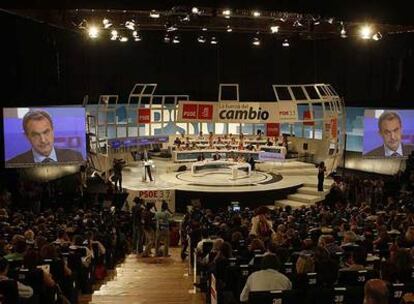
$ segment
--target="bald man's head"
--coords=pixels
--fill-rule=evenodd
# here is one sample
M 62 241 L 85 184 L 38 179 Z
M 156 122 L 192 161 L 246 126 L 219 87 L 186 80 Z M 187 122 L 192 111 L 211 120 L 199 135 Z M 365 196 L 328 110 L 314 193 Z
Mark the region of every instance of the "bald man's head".
M 388 303 L 389 293 L 386 283 L 382 280 L 378 279 L 371 279 L 366 282 L 364 289 L 364 303 L 367 304 L 386 304 Z

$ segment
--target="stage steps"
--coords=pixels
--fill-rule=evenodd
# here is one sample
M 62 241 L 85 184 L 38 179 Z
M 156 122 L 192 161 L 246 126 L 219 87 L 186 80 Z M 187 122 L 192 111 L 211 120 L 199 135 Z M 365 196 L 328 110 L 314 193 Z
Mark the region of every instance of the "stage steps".
M 318 172 L 318 169 L 314 168 L 302 168 L 300 169 L 280 169 L 274 170 L 271 172 L 285 176 L 302 176 L 306 175 L 317 176 Z
M 326 194 L 328 194 L 333 180 L 329 179 L 325 179 L 324 186 L 324 191 L 321 192 L 317 191 L 317 183 L 309 183 L 307 182 L 303 184 L 303 186 L 297 189 L 296 193 L 288 195 L 286 199 L 279 200 L 275 201 L 275 207 L 284 207 L 289 206 L 295 209 L 300 208 L 303 206 L 307 207 L 315 204 L 325 199 Z
M 296 193 L 287 196 L 288 199 L 296 201 L 305 203 L 309 205 L 311 205 L 322 200 L 320 196 L 318 195 L 312 195 L 306 194 Z
M 317 187 L 310 187 L 304 186 L 300 188 L 299 188 L 297 192 L 297 193 L 304 194 L 312 195 L 317 196 L 324 197 L 326 192 L 322 191 L 321 192 L 317 190 Z
M 317 176 L 318 170 L 314 164 L 297 161 L 293 161 L 291 162 L 270 162 L 260 163 L 256 164 L 256 169 L 262 171 L 267 172 L 271 172 L 275 174 L 279 174 L 283 176 Z

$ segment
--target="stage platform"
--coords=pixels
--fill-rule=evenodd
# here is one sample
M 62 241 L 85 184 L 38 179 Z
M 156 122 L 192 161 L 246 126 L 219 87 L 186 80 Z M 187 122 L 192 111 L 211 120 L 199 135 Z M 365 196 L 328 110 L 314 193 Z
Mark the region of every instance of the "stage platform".
M 273 204 L 281 206 L 289 205 L 294 208 L 315 203 L 324 199 L 332 180 L 326 179 L 324 192 L 317 192 L 317 170 L 314 165 L 295 160 L 287 161 L 276 161 L 256 164 L 256 170 L 248 177 L 232 180 L 228 174 L 220 173 L 214 173 L 199 177 L 191 176 L 191 163 L 186 163 L 186 171 L 176 172 L 182 164 L 176 164 L 168 160 L 154 159 L 155 168 L 153 174 L 154 182 L 146 182 L 142 181 L 143 170 L 141 162 L 131 162 L 123 171 L 123 187 L 130 193 L 129 200 L 136 196 L 139 191 L 158 190 L 174 190 L 176 194 L 176 202 L 201 197 L 209 200 L 213 198 L 217 201 L 254 201 L 263 200 L 263 204 Z

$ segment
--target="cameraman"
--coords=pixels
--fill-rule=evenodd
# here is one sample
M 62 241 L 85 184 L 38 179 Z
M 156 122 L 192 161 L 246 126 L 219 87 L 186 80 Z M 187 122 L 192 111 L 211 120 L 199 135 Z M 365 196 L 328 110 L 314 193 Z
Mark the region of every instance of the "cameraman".
M 122 192 L 122 170 L 126 163 L 123 159 L 118 159 L 114 158 L 113 163 L 113 175 L 112 180 L 114 183 L 115 187 L 115 191 L 117 191 L 118 190 L 117 185 L 119 182 L 119 192 Z

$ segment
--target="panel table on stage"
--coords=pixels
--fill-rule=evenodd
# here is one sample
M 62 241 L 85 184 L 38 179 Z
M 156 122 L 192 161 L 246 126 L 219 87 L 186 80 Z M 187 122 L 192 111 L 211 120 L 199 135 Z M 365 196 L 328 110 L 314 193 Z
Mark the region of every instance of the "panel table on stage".
M 204 149 L 206 150 L 194 150 L 172 151 L 172 158 L 174 162 L 186 162 L 197 161 L 198 158 L 202 153 L 205 159 L 213 159 L 213 157 L 217 152 L 221 157 L 226 159 L 238 157 L 240 156 L 245 158 L 249 157 L 253 157 L 254 160 L 259 160 L 259 151 L 239 150 L 231 149 L 233 150 Z
M 262 153 L 264 154 L 261 156 L 266 156 L 270 158 L 281 159 L 285 159 L 286 157 L 287 151 L 286 147 L 282 146 L 263 146 L 259 148 L 261 152 L 265 152 L 266 154 Z
M 203 161 L 192 164 L 191 170 L 192 176 L 199 177 L 204 176 L 215 173 L 223 173 L 231 175 L 231 179 L 235 179 L 247 177 L 251 175 L 251 167 L 249 163 L 241 163 L 229 161 Z

